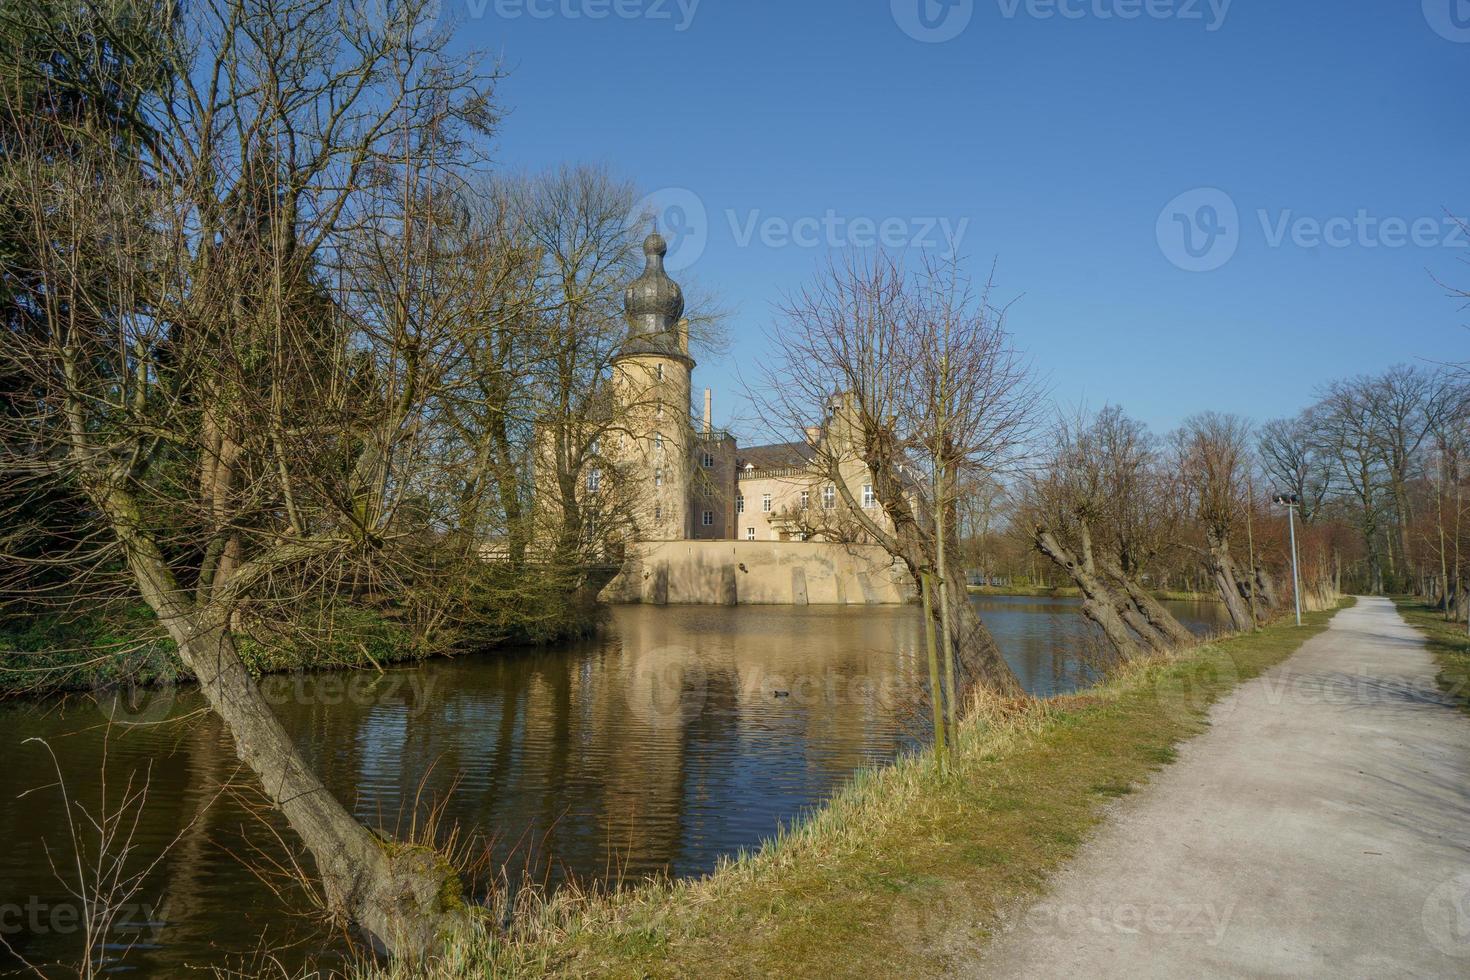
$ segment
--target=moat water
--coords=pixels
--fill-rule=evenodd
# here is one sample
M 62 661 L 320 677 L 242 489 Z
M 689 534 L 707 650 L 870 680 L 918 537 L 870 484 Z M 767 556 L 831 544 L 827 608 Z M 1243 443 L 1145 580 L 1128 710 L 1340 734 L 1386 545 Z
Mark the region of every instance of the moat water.
M 823 803 L 860 768 L 883 764 L 923 739 L 913 708 L 925 675 L 918 615 L 913 607 L 634 607 L 613 608 L 607 628 L 594 640 L 544 652 L 469 657 L 386 672 L 268 677 L 263 686 L 282 720 L 333 792 L 371 826 L 399 833 L 435 802 L 443 824 L 482 838 L 511 881 L 627 883 L 652 874 L 697 875 L 711 871 L 721 857 L 756 848 L 782 825 Z M 131 844 L 126 873 L 147 872 L 106 937 L 104 969 L 174 977 L 191 967 L 225 966 L 253 975 L 269 970 L 265 952 L 287 967 L 338 954 L 342 946 L 296 911 L 309 907 L 299 887 L 277 873 L 291 862 L 291 836 L 276 816 L 260 815 L 249 775 L 240 771 L 228 738 L 194 690 L 181 687 L 122 704 L 88 701 L 0 704 L 0 975 L 33 964 L 78 963 L 89 944 L 79 918 L 77 846 L 95 858 L 97 834 L 85 821 L 100 814 L 104 772 L 108 807 L 115 810 L 129 791 L 138 795 L 113 845 Z M 1042 696 L 1083 687 L 1095 676 L 1080 654 L 1091 642 L 1075 601 L 1032 598 L 974 599 L 1026 690 Z M 1171 603 L 1174 613 L 1197 632 L 1224 627 L 1223 609 L 1213 603 Z

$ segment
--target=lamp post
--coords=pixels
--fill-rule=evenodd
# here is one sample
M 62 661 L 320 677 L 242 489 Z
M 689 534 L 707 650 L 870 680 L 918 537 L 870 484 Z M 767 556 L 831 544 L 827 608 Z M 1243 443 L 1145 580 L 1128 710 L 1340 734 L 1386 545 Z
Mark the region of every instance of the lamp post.
M 1274 499 L 1275 503 L 1285 506 L 1288 512 L 1292 560 L 1293 590 L 1295 605 L 1296 625 L 1301 626 L 1301 612 L 1300 589 L 1298 567 L 1297 548 L 1294 527 L 1294 514 L 1296 509 L 1300 504 L 1300 497 L 1295 494 L 1279 494 Z

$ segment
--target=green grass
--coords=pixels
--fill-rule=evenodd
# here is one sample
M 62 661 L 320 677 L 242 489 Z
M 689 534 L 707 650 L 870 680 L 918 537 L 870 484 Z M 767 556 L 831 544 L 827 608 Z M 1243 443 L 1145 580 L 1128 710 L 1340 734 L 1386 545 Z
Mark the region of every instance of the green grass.
M 1309 613 L 1303 628 L 1280 624 L 1195 649 L 1173 660 L 1134 664 L 1093 690 L 1043 701 L 979 702 L 957 737 L 950 766 L 942 769 L 928 752 L 860 775 L 826 807 L 751 855 L 742 855 L 701 880 L 646 884 L 608 895 L 559 894 L 524 912 L 510 934 L 475 931 L 430 973 L 437 977 L 499 976 L 722 977 L 767 976 L 942 976 L 978 954 L 989 937 L 1040 892 L 1049 875 L 1073 856 L 1112 804 L 1147 781 L 1151 773 L 1174 760 L 1174 745 L 1204 729 L 1207 706 L 1238 683 L 1285 659 L 1306 639 L 1325 628 L 1332 612 Z
M 40 693 L 132 683 L 153 684 L 176 681 L 187 676 L 173 642 L 166 636 L 153 613 L 140 602 L 110 602 L 93 606 L 73 615 L 45 614 L 11 618 L 0 627 L 0 693 Z
M 570 600 L 563 579 L 545 575 L 522 575 L 512 587 L 503 580 L 510 574 L 495 568 L 473 584 L 481 591 L 461 609 L 461 619 L 443 618 L 431 635 L 414 629 L 403 609 L 391 604 L 367 606 L 344 601 L 324 601 L 292 604 L 288 622 L 261 618 L 247 621 L 237 636 L 239 654 L 255 676 L 303 670 L 381 669 L 385 665 L 503 647 L 540 645 L 586 635 L 594 625 L 597 612 Z M 88 605 L 78 611 L 23 614 L 0 607 L 0 695 L 35 695 L 193 680 L 153 613 L 139 600 L 117 599 Z
M 1434 657 L 1439 668 L 1437 679 L 1441 689 L 1456 699 L 1463 710 L 1470 714 L 1470 639 L 1465 624 L 1444 621 L 1441 611 L 1424 603 L 1419 597 L 1396 596 L 1392 599 L 1406 621 L 1425 635 L 1428 649 Z
M 49 614 L 12 619 L 0 632 L 0 694 L 42 694 L 134 684 L 146 685 L 193 680 L 179 658 L 174 642 L 167 637 L 151 610 L 141 603 L 119 601 L 103 604 L 74 615 Z M 341 607 L 325 612 L 316 631 L 288 636 L 263 631 L 240 637 L 239 650 L 246 665 L 256 676 L 287 671 L 377 667 L 422 656 L 408 629 L 369 610 Z

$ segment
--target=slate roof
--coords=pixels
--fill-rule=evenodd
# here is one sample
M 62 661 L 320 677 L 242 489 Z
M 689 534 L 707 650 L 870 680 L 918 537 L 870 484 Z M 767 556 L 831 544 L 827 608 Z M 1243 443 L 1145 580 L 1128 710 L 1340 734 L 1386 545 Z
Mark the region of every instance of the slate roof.
M 742 469 L 751 464 L 758 470 L 771 468 L 801 466 L 810 462 L 816 455 L 816 449 L 806 440 L 797 441 L 742 448 L 737 455 L 737 465 Z

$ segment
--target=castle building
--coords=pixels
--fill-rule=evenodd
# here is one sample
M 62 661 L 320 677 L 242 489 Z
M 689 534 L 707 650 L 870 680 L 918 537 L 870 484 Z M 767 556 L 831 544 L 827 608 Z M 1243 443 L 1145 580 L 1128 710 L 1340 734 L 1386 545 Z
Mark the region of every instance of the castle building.
M 628 335 L 613 363 L 613 391 L 623 430 L 616 454 L 623 481 L 633 487 L 633 522 L 639 541 L 813 541 L 862 542 L 871 538 L 852 508 L 861 508 L 866 519 L 887 531 L 892 528 L 873 494 L 871 475 L 856 453 L 845 396 L 833 395 L 821 424 L 807 427 L 795 441 L 742 449 L 731 434 L 712 427 L 712 391 L 704 389 L 703 417 L 696 422 L 691 407 L 695 362 L 689 352 L 689 329 L 682 290 L 663 268 L 668 244 L 655 232 L 644 243 L 646 267 L 624 292 Z M 842 489 L 816 460 L 841 458 Z

